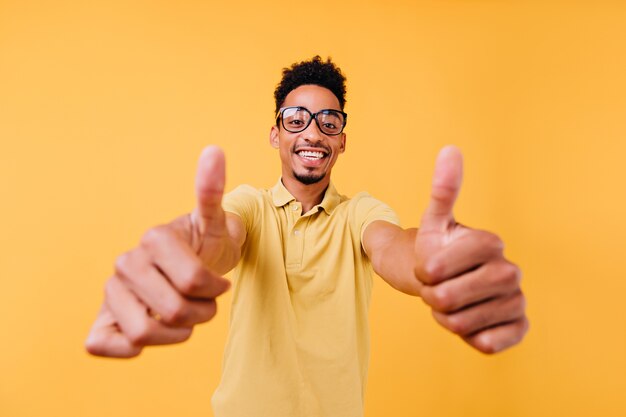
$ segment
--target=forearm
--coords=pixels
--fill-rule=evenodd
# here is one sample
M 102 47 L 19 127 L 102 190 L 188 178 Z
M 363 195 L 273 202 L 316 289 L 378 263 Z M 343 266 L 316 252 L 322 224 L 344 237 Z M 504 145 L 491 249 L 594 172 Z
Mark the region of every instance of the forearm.
M 379 275 L 394 288 L 402 292 L 412 295 L 418 296 L 422 285 L 416 278 L 414 272 L 415 251 L 414 246 L 417 229 L 402 229 L 399 227 L 392 228 L 387 225 L 383 227 L 378 227 L 374 223 L 372 232 L 377 233 L 379 237 L 382 236 L 383 241 L 371 255 L 371 259 L 374 270 Z
M 226 232 L 219 245 L 219 256 L 213 257 L 213 261 L 211 265 L 206 265 L 213 271 L 222 275 L 228 272 L 236 266 L 240 260 L 242 247 L 245 241 L 246 235 L 245 227 L 239 217 L 231 213 L 225 213 Z
M 211 270 L 221 275 L 225 274 L 235 267 L 241 258 L 241 247 L 234 238 L 229 236 L 224 238 L 224 242 L 221 246 L 221 251 L 220 255 L 212 265 L 207 265 Z

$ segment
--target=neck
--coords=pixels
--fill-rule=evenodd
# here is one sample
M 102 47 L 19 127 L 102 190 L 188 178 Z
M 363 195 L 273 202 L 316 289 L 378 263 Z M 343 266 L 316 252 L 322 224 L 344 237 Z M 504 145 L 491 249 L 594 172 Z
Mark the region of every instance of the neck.
M 282 180 L 284 186 L 296 200 L 302 204 L 302 213 L 306 213 L 317 204 L 320 204 L 323 199 L 326 190 L 330 182 L 330 176 L 326 175 L 322 180 L 314 184 L 306 185 L 294 178 L 283 175 Z

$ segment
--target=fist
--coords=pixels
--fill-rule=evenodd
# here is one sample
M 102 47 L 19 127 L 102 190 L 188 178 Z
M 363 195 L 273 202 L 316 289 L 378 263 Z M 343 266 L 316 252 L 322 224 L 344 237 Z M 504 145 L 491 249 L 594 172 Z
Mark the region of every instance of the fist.
M 483 353 L 493 353 L 501 351 L 520 342 L 529 328 L 525 312 L 525 298 L 520 288 L 521 270 L 503 256 L 503 242 L 493 233 L 468 228 L 456 223 L 453 214 L 453 207 L 460 189 L 462 177 L 462 155 L 456 147 L 446 147 L 440 153 L 437 160 L 433 181 L 430 204 L 423 216 L 415 239 L 416 265 L 414 272 L 421 285 L 420 296 L 431 308 L 435 320 L 445 328 L 458 335 L 466 342 Z
M 237 260 L 227 227 L 225 214 L 221 207 L 225 178 L 224 154 L 218 148 L 209 147 L 201 154 L 196 182 L 197 206 L 193 213 L 182 216 L 166 225 L 156 227 L 147 231 L 136 248 L 118 257 L 113 275 L 107 282 L 105 288 L 105 299 L 86 342 L 86 350 L 93 355 L 116 357 L 132 357 L 138 355 L 144 346 L 177 343 L 189 339 L 194 325 L 210 320 L 216 313 L 216 298 L 230 287 L 229 281 L 220 276 Z

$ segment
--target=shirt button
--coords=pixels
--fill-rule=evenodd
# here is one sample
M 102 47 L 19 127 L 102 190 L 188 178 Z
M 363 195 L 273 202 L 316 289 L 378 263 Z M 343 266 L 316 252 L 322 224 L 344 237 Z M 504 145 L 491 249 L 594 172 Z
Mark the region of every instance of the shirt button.
M 300 231 L 299 230 L 295 230 L 294 233 L 296 235 L 300 235 Z
M 298 211 L 299 209 L 298 205 L 293 205 L 292 210 L 294 211 Z

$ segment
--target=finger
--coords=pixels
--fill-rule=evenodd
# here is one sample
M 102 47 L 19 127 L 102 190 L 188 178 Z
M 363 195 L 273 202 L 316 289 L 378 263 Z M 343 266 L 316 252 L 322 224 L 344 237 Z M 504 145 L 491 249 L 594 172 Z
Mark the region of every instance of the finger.
M 178 343 L 186 340 L 190 337 L 192 329 L 180 327 L 167 327 L 148 314 L 148 308 L 138 300 L 134 294 L 128 289 L 118 277 L 114 276 L 107 282 L 106 289 L 106 303 L 120 329 L 133 345 L 138 346 L 157 345 Z
M 502 295 L 513 293 L 519 288 L 521 277 L 521 272 L 518 267 L 504 259 L 500 259 L 483 265 L 477 269 L 434 286 L 423 286 L 420 293 L 423 300 L 436 311 L 444 313 L 450 313 L 479 302 Z
M 230 288 L 230 281 L 208 270 L 198 256 L 182 237 L 167 226 L 152 228 L 142 239 L 141 246 L 148 252 L 150 260 L 139 261 L 136 263 L 145 265 L 151 263 L 158 267 L 180 293 L 189 297 L 204 298 L 214 298 L 222 294 Z
M 130 358 L 140 354 L 142 347 L 133 345 L 127 337 L 121 332 L 108 308 L 104 303 L 85 343 L 86 350 L 92 355 L 99 356 L 121 358 Z
M 432 183 L 431 196 L 429 204 L 422 218 L 420 229 L 423 232 L 441 232 L 446 231 L 450 224 L 454 222 L 453 213 L 453 207 L 461 186 L 463 171 L 463 162 L 462 155 L 459 149 L 451 145 L 443 148 L 440 152 L 437 158 Z
M 435 285 L 475 268 L 490 260 L 502 257 L 503 244 L 499 237 L 489 232 L 469 229 L 464 229 L 463 233 L 427 258 L 424 262 L 417 264 L 415 273 L 419 280 L 428 285 Z
M 432 311 L 433 316 L 437 322 L 447 329 L 458 335 L 467 336 L 493 326 L 517 320 L 524 316 L 525 304 L 525 299 L 520 290 L 507 296 L 503 296 L 474 305 L 455 313 L 449 314 Z
M 221 205 L 225 184 L 225 158 L 221 149 L 216 146 L 208 146 L 203 151 L 199 159 L 196 181 L 197 208 L 194 213 L 201 234 L 209 233 L 213 235 L 223 236 L 226 232 L 225 221 L 225 215 Z
M 208 321 L 216 314 L 216 304 L 213 299 L 207 300 L 192 300 L 182 296 L 156 266 L 153 265 L 145 251 L 137 249 L 118 258 L 116 265 L 116 275 L 122 279 L 133 293 L 153 312 L 158 314 L 161 318 L 163 323 L 170 326 L 183 327 L 190 327 L 196 324 Z
M 529 327 L 529 323 L 527 317 L 523 317 L 515 321 L 491 328 L 470 336 L 462 338 L 469 344 L 483 353 L 490 354 L 500 352 L 520 342 L 528 331 Z

